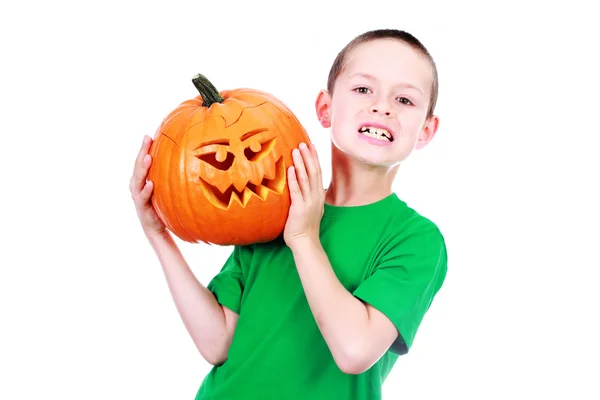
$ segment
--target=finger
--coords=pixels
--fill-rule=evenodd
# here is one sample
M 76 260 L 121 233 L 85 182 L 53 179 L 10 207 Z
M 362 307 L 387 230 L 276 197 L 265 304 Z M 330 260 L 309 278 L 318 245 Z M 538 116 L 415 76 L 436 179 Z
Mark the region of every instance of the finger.
M 140 174 L 140 168 L 144 168 L 144 159 L 146 154 L 148 154 L 148 150 L 150 146 L 151 140 L 150 136 L 144 135 L 142 143 L 135 160 L 133 168 L 132 176 L 130 180 L 130 190 L 133 194 L 137 194 L 142 188 L 139 176 Z
M 310 148 L 313 158 L 316 170 L 317 181 L 316 186 L 317 184 L 319 189 L 322 189 L 323 185 L 322 171 L 320 162 L 316 146 L 314 143 L 311 143 Z
M 142 165 L 144 157 L 148 153 L 152 140 L 148 135 L 144 135 L 143 139 L 142 144 L 137 155 L 136 160 L 134 166 L 134 174 L 138 166 Z
M 153 190 L 154 186 L 152 181 L 148 181 L 144 186 L 137 197 L 137 199 L 140 205 L 144 205 L 148 203 L 152 195 Z
M 294 149 L 292 153 L 296 172 L 296 180 L 298 181 L 298 185 L 303 196 L 306 196 L 310 191 L 310 184 L 308 178 L 307 172 L 305 166 L 301 153 L 298 149 Z
M 303 162 L 305 166 L 310 187 L 311 190 L 315 190 L 318 186 L 317 166 L 313 156 L 312 152 L 305 143 L 301 143 L 299 146 L 302 156 Z
M 137 162 L 131 182 L 130 190 L 135 194 L 140 192 L 144 187 L 148 173 L 149 168 L 152 162 L 151 156 L 148 154 L 144 155 L 140 164 L 138 166 Z
M 288 168 L 288 186 L 292 203 L 293 204 L 302 201 L 302 194 L 296 177 L 296 173 L 295 168 L 292 166 Z

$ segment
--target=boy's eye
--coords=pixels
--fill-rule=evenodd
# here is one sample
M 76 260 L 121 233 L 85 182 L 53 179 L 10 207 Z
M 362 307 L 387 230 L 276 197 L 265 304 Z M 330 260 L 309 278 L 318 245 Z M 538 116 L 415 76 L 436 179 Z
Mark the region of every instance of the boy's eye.
M 412 105 L 412 102 L 408 99 L 404 97 L 400 97 L 399 99 L 398 97 L 398 101 L 406 105 Z
M 365 94 L 369 92 L 369 89 L 365 87 L 360 87 L 355 89 L 357 92 Z

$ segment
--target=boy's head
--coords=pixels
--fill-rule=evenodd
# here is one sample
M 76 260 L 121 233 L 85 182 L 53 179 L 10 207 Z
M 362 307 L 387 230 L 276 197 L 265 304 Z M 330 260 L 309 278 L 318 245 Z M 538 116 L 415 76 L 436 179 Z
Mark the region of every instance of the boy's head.
M 436 65 L 426 48 L 412 35 L 404 31 L 385 29 L 366 32 L 353 39 L 337 56 L 330 70 L 326 90 L 319 93 L 316 104 L 317 115 L 323 127 L 332 127 L 332 140 L 336 148 L 371 165 L 392 166 L 406 159 L 415 148 L 423 148 L 433 137 L 438 127 L 438 118 L 434 114 L 437 100 L 438 82 Z

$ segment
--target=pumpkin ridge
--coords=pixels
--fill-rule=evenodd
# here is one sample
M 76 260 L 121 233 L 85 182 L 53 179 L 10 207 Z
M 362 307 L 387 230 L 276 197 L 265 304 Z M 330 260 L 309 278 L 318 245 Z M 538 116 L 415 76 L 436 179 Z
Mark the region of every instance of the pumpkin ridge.
M 175 146 L 178 147 L 179 147 L 177 143 L 172 138 L 165 134 L 166 133 L 161 132 L 160 134 L 166 138 L 172 141 Z
M 228 125 L 226 121 L 226 128 L 230 127 L 231 126 L 238 122 L 241 118 L 245 110 L 248 109 L 256 108 L 263 105 L 267 103 L 266 101 L 263 102 L 256 105 L 252 105 L 244 107 L 242 109 L 237 119 Z
M 175 157 L 172 151 L 165 151 L 163 154 L 164 160 L 162 161 L 163 167 L 160 169 L 161 173 L 166 179 L 160 177 L 165 186 L 161 196 L 164 203 L 164 213 L 172 217 L 174 216 L 175 221 L 169 221 L 170 229 L 177 233 L 178 236 L 184 240 L 188 241 L 193 240 L 193 236 L 189 233 L 180 217 L 174 197 L 169 195 L 170 193 L 177 192 L 177 188 L 173 188 L 173 183 L 171 180 L 171 166 Z M 167 137 L 165 134 L 161 136 Z
M 192 203 L 191 196 L 183 196 L 184 200 L 181 204 L 185 210 L 184 213 L 188 220 L 189 224 L 187 225 L 182 223 L 182 226 L 191 237 L 197 242 L 197 237 L 202 237 L 204 232 L 202 223 L 198 221 L 200 218 L 193 218 L 196 214 L 194 205 Z M 190 180 L 186 176 L 186 172 L 179 175 L 180 181 L 180 186 L 184 191 L 184 193 L 190 193 Z M 187 135 L 183 137 L 184 143 L 181 144 L 186 148 L 188 144 L 188 138 Z M 184 168 L 178 168 L 178 170 L 184 171 Z M 180 162 L 180 163 L 184 162 L 183 157 Z
M 237 119 L 231 123 L 227 124 L 226 118 L 221 115 L 209 115 L 208 118 L 216 118 L 220 117 L 224 122 L 226 129 L 238 122 L 246 109 L 250 109 L 258 107 L 263 105 L 267 103 L 267 101 L 264 101 L 258 104 L 252 105 L 244 106 Z M 200 121 L 196 121 L 192 124 L 191 124 L 186 127 L 186 131 L 203 122 L 207 119 L 203 117 Z M 193 112 L 193 114 L 198 112 L 204 112 L 205 107 L 200 107 Z M 193 115 L 190 118 L 190 122 L 192 119 Z
M 185 102 L 177 108 L 172 112 L 163 120 L 162 127 L 162 132 L 171 130 L 173 125 L 176 124 L 181 123 L 181 121 L 192 117 L 196 110 L 198 106 L 197 101 L 196 104 L 186 104 Z
M 186 127 L 186 132 L 191 129 L 197 125 L 205 122 L 206 120 L 206 118 L 204 118 L 200 121 L 197 121 L 194 123 Z M 219 118 L 220 117 L 224 122 L 224 126 L 227 127 L 225 118 L 221 115 L 212 115 L 207 118 Z M 201 111 L 202 109 L 200 108 L 196 111 Z
M 177 173 L 181 170 L 180 166 L 183 160 L 180 152 L 175 155 L 172 151 L 168 156 L 167 173 L 172 176 L 167 183 L 167 189 L 169 194 L 178 192 L 184 190 L 188 190 L 187 185 L 187 181 L 185 178 L 185 174 Z M 182 196 L 169 196 L 172 213 L 179 224 L 182 234 L 188 237 L 187 241 L 196 241 L 196 236 L 193 227 L 186 223 L 188 217 L 193 215 L 192 211 L 182 203 Z M 180 133 L 185 127 L 179 126 L 176 132 L 176 136 L 182 138 L 182 147 L 185 143 L 185 134 Z M 184 198 L 183 203 L 187 200 L 189 196 L 183 196 Z

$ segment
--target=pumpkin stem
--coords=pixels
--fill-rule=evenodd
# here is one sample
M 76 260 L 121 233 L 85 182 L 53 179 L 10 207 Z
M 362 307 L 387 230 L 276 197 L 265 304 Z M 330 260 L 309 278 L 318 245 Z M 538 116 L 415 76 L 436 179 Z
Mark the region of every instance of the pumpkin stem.
M 198 74 L 193 77 L 192 81 L 196 88 L 199 92 L 203 100 L 202 106 L 206 107 L 210 107 L 215 102 L 221 103 L 225 100 L 219 93 L 215 87 L 206 77 L 201 74 Z

